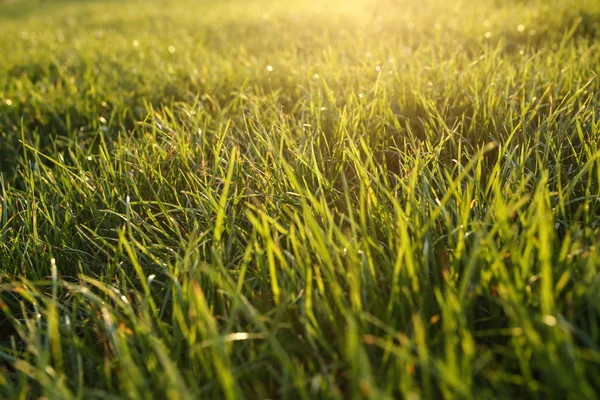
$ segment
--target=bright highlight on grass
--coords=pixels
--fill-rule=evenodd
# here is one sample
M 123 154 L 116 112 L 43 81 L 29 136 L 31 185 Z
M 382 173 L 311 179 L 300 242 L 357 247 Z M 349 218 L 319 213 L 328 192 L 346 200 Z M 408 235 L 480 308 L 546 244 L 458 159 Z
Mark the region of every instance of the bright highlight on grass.
M 15 0 L 0 3 L 0 398 L 66 399 L 329 398 L 413 399 L 562 398 L 595 399 L 600 389 L 600 87 L 596 76 L 600 68 L 600 2 L 594 0 L 534 1 L 369 0 L 241 1 L 59 1 Z

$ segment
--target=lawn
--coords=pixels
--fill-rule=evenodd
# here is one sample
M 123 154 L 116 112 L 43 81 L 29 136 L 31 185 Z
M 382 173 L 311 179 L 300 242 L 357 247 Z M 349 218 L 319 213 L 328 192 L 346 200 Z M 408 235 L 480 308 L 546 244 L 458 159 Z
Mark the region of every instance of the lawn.
M 371 398 L 435 399 L 596 398 L 600 389 L 600 88 L 600 0 L 483 0 L 177 0 L 8 0 L 0 3 L 0 398 L 13 399 Z

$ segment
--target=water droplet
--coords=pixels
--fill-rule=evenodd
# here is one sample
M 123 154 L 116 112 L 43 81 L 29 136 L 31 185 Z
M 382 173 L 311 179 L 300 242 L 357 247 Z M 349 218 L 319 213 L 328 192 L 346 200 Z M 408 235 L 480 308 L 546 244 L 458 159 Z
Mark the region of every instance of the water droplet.
M 269 65 L 268 65 L 266 69 L 268 70 L 266 71 L 272 72 L 273 70 L 273 66 Z
M 519 32 L 523 32 L 525 29 L 524 25 L 520 24 L 517 28 L 517 29 Z
M 491 32 L 489 32 L 489 31 L 485 33 L 485 38 L 491 38 L 492 35 Z
M 101 123 L 106 124 L 107 122 L 107 121 L 104 117 L 100 117 L 99 120 Z
M 139 46 L 139 42 L 138 40 L 134 40 L 132 44 L 133 44 L 134 47 L 138 47 Z
M 88 156 L 87 159 L 88 161 L 92 161 L 92 157 L 90 156 Z
M 320 77 L 318 73 L 315 73 L 313 76 L 314 79 L 319 79 L 319 77 Z
M 6 99 L 5 102 L 6 105 L 11 106 L 12 104 L 12 100 L 8 99 Z
M 379 66 L 376 66 L 375 68 L 377 72 L 381 71 L 381 66 L 377 65 Z
M 546 315 L 543 319 L 544 323 L 549 326 L 555 326 L 557 322 L 557 320 L 554 316 L 550 315 Z
M 361 92 L 359 95 L 359 98 L 363 99 L 361 98 L 363 98 L 363 94 Z
M 176 50 L 174 46 L 172 45 L 171 44 L 168 48 L 169 53 L 173 54 L 173 52 L 174 54 Z
M 326 107 L 321 107 L 321 111 L 325 111 L 326 109 Z
M 533 36 L 534 35 L 537 33 L 535 29 L 530 29 L 529 31 L 529 35 Z

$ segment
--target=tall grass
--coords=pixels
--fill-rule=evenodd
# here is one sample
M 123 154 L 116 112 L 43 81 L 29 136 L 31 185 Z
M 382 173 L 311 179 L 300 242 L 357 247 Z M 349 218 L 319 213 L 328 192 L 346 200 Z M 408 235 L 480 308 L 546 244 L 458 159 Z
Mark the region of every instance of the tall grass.
M 0 5 L 0 190 L 0 392 L 4 398 L 376 398 L 595 398 L 600 388 L 600 250 L 600 88 L 598 84 L 600 4 L 594 1 L 453 2 L 445 0 L 404 1 L 208 2 L 36 2 L 24 0 Z

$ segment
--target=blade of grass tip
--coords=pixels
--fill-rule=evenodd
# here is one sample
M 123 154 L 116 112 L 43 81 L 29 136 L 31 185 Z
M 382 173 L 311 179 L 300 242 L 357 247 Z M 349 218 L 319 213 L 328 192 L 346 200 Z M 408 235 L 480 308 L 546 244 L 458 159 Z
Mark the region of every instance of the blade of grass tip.
M 236 160 L 237 156 L 237 149 L 238 148 L 234 147 L 231 154 L 227 173 L 222 194 L 221 195 L 217 212 L 216 221 L 214 231 L 214 244 L 220 245 L 221 240 L 224 229 L 225 228 L 224 223 L 226 212 L 226 206 L 227 202 Z
M 52 357 L 53 357 L 56 371 L 59 375 L 63 375 L 63 359 L 60 336 L 58 309 L 57 305 L 58 283 L 58 275 L 57 270 L 56 261 L 53 257 L 51 260 L 52 288 L 52 296 L 48 304 L 47 315 L 47 320 Z
M 87 185 L 87 183 L 83 178 L 76 174 L 63 164 L 57 161 L 51 157 L 45 154 L 26 143 L 23 139 L 19 141 L 24 147 L 24 148 L 30 150 L 36 154 L 46 159 L 52 163 L 65 171 L 74 178 L 78 180 L 85 185 Z
M 267 219 L 264 213 L 260 215 L 261 217 L 263 228 L 265 244 L 267 255 L 268 266 L 273 294 L 275 305 L 280 305 L 280 292 L 281 292 L 278 281 L 277 272 L 277 266 L 275 260 L 275 246 L 273 239 L 269 233 L 269 227 Z

